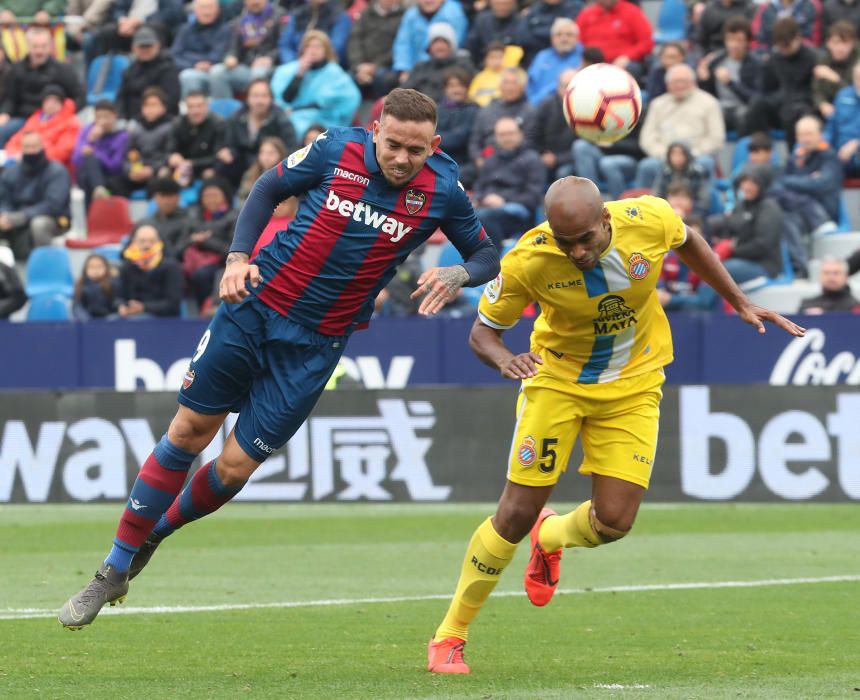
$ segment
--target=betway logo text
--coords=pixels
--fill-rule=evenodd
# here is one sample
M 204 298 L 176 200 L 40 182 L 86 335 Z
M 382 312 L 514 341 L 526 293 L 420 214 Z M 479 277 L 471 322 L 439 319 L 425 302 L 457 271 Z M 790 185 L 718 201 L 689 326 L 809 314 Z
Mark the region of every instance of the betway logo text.
M 679 389 L 681 486 L 685 495 L 705 500 L 729 500 L 743 495 L 758 475 L 768 491 L 786 500 L 805 500 L 818 497 L 830 487 L 834 479 L 843 493 L 851 499 L 860 500 L 860 433 L 857 429 L 857 417 L 860 412 L 860 394 L 847 392 L 835 394 L 835 411 L 820 409 L 814 414 L 807 411 L 792 409 L 770 415 L 759 430 L 754 429 L 749 418 L 735 413 L 711 410 L 711 388 L 705 386 L 692 386 Z M 753 409 L 764 412 L 768 408 Z
M 413 229 L 406 225 L 392 217 L 377 211 L 372 207 L 360 201 L 356 202 L 339 197 L 334 191 L 330 190 L 325 204 L 327 209 L 335 211 L 342 216 L 364 224 L 374 229 L 378 229 L 391 236 L 390 241 L 395 244 Z
M 115 387 L 116 391 L 136 391 L 142 388 L 148 391 L 169 391 L 178 390 L 192 358 L 187 356 L 178 359 L 164 372 L 156 361 L 147 357 L 139 357 L 137 353 L 137 342 L 133 339 L 117 339 L 114 343 Z M 368 389 L 400 389 L 407 386 L 415 361 L 413 356 L 398 355 L 392 356 L 386 373 L 378 356 L 359 355 L 351 357 L 341 357 L 341 363 L 348 376 Z

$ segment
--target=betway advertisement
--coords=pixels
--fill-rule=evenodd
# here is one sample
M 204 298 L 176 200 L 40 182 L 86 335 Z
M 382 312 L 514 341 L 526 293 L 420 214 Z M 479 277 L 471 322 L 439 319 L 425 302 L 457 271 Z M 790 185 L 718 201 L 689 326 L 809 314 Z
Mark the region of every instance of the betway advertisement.
M 463 389 L 447 388 L 389 391 L 343 390 L 325 393 L 313 414 L 284 449 L 279 450 L 260 467 L 238 498 L 247 501 L 495 502 L 503 488 L 514 423 L 515 386 Z M 860 501 L 860 392 L 850 386 L 725 386 L 665 387 L 659 444 L 648 499 L 661 501 Z M 177 406 L 173 392 L 6 392 L 0 406 L 0 503 L 125 501 L 138 470 L 165 429 Z M 575 472 L 582 458 L 576 447 L 567 472 L 561 476 L 554 500 L 586 499 L 590 491 L 589 479 Z M 232 424 L 230 420 L 201 457 L 205 462 L 217 455 Z
M 120 391 L 176 391 L 207 325 L 204 321 L 170 319 L 114 322 L 16 324 L 0 322 L 0 389 L 114 389 Z M 721 316 L 690 316 L 682 314 L 671 317 L 676 361 L 666 369 L 668 384 L 717 384 L 768 383 L 775 386 L 860 385 L 860 317 L 852 314 L 796 318 L 809 329 L 805 338 L 793 339 L 771 327 L 763 337 L 736 318 Z M 471 386 L 504 385 L 500 374 L 482 365 L 467 347 L 472 318 L 390 318 L 374 321 L 369 330 L 357 332 L 349 341 L 342 365 L 347 373 L 342 383 L 372 389 L 397 389 L 437 384 Z M 527 350 L 532 319 L 524 319 L 504 336 L 511 349 Z

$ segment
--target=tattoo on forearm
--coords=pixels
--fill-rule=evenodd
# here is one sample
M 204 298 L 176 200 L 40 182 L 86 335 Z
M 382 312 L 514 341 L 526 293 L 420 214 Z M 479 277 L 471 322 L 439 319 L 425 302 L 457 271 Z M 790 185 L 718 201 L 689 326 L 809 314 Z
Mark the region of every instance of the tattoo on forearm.
M 226 259 L 226 265 L 229 265 L 233 263 L 240 262 L 247 263 L 249 259 L 249 255 L 241 252 L 235 251 L 230 253 L 229 253 Z
M 460 265 L 455 265 L 448 267 L 440 268 L 437 273 L 438 279 L 444 283 L 448 293 L 451 298 L 455 297 L 458 291 L 469 279 L 468 273 L 464 267 Z

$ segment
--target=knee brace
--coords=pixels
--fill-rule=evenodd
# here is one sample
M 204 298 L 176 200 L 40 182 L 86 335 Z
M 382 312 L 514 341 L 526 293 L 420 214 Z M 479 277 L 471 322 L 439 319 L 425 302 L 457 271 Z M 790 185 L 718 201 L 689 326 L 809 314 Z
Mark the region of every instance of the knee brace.
M 600 537 L 603 545 L 609 543 L 619 540 L 628 534 L 630 530 L 619 530 L 608 526 L 603 523 L 597 518 L 593 504 L 589 511 L 589 521 L 592 528 Z

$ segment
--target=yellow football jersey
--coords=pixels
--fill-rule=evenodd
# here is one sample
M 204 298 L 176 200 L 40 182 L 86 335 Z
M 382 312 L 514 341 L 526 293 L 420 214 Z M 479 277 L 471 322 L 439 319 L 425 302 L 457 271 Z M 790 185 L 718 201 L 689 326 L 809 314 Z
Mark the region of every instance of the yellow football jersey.
M 531 341 L 532 351 L 547 350 L 571 363 L 572 374 L 579 383 L 607 383 L 622 377 L 631 377 L 666 365 L 673 360 L 670 328 L 655 291 L 665 253 L 685 243 L 686 231 L 683 223 L 666 201 L 652 196 L 611 202 L 605 205 L 611 214 L 612 237 L 609 246 L 593 269 L 580 271 L 556 245 L 547 221 L 526 233 L 502 260 L 500 276 L 487 285 L 479 306 L 479 317 L 488 327 L 508 329 L 518 321 L 524 308 L 534 300 L 542 311 L 535 322 Z

